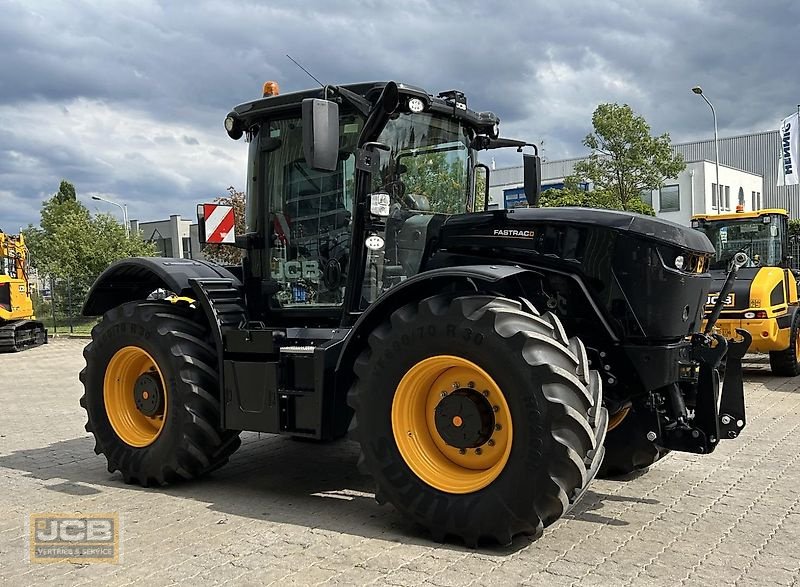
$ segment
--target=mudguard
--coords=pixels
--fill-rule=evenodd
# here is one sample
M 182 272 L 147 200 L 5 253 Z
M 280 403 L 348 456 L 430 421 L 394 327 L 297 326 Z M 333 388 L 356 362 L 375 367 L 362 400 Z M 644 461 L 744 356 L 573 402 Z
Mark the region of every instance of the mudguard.
M 364 341 L 371 331 L 394 310 L 414 300 L 419 300 L 442 291 L 456 280 L 480 282 L 497 287 L 503 282 L 511 280 L 523 273 L 530 273 L 530 270 L 516 266 L 499 265 L 476 265 L 456 266 L 430 270 L 416 275 L 404 281 L 383 294 L 363 312 L 353 326 L 351 333 L 348 337 L 337 364 L 337 373 L 341 368 L 350 369 Z
M 241 287 L 240 280 L 224 267 L 205 261 L 175 258 L 149 257 L 135 257 L 116 262 L 107 268 L 96 280 L 89 291 L 82 312 L 84 316 L 98 316 L 110 309 L 123 303 L 139 299 L 145 299 L 154 291 L 161 288 L 181 296 L 194 297 L 192 280 L 216 279 L 229 279 L 234 287 Z

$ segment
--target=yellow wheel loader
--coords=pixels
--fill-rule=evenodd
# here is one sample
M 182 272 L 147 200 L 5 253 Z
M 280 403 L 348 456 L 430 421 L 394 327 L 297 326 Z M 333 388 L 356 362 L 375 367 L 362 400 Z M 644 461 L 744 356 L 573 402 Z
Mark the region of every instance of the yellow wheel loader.
M 22 234 L 17 236 L 4 233 L 0 230 L 0 352 L 15 352 L 27 347 L 42 345 L 47 342 L 47 332 L 43 324 L 35 320 L 28 274 L 27 251 Z
M 798 293 L 797 276 L 790 267 L 788 243 L 788 213 L 782 209 L 763 209 L 759 211 L 712 215 L 699 215 L 692 218 L 692 226 L 704 232 L 713 245 L 716 253 L 710 269 L 714 282 L 706 304 L 707 314 L 716 302 L 733 256 L 738 252 L 746 253 L 748 260 L 739 271 L 732 291 L 727 295 L 716 327 L 723 336 L 733 337 L 737 327 L 748 331 L 753 338 L 748 352 L 769 353 L 771 370 L 777 375 L 795 376 L 800 374 L 800 315 L 798 311 Z

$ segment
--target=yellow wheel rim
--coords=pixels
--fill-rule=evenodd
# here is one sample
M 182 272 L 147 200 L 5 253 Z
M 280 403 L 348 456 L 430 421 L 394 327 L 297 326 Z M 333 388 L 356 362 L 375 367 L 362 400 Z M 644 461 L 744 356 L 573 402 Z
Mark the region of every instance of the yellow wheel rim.
M 800 362 L 800 328 L 798 328 L 796 336 L 795 345 L 795 351 L 796 361 Z
M 423 481 L 434 488 L 448 493 L 461 494 L 475 492 L 491 484 L 502 472 L 510 456 L 513 434 L 511 414 L 505 398 L 499 387 L 487 372 L 472 362 L 463 358 L 449 355 L 439 355 L 421 361 L 409 369 L 398 385 L 394 396 L 391 415 L 394 438 L 403 459 L 410 469 Z M 483 409 L 482 401 L 493 414 L 493 424 L 481 434 L 480 444 L 468 448 L 456 446 L 447 442 L 437 427 L 437 408 L 444 399 L 456 392 Z M 453 426 L 459 427 L 465 424 L 460 416 L 454 415 L 451 419 Z
M 118 350 L 108 363 L 104 378 L 104 400 L 107 417 L 113 429 L 119 438 L 128 445 L 139 448 L 148 446 L 156 440 L 163 429 L 167 408 L 167 393 L 164 378 L 156 362 L 150 354 L 137 346 L 128 346 Z M 136 405 L 134 390 L 140 377 L 145 374 L 157 375 L 161 385 L 161 408 L 152 416 L 145 415 Z M 146 391 L 142 393 L 146 400 L 149 396 Z

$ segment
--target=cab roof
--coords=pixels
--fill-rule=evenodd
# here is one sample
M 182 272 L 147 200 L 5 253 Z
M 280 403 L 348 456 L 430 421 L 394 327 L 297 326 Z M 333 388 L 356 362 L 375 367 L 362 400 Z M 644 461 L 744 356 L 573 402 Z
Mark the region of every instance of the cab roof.
M 710 214 L 696 215 L 692 216 L 692 220 L 705 220 L 706 222 L 720 220 L 754 219 L 769 214 L 776 214 L 786 216 L 788 217 L 788 213 L 785 209 L 769 208 L 755 211 L 743 212 L 738 212 L 723 214 Z
M 419 87 L 403 83 L 397 83 L 401 98 L 400 110 L 407 109 L 407 103 L 412 98 L 420 98 L 425 105 L 425 110 L 445 114 L 449 113 L 477 127 L 491 128 L 500 121 L 493 112 L 477 112 L 466 107 L 466 99 L 459 91 L 444 92 L 435 97 Z M 323 87 L 264 97 L 237 105 L 229 115 L 241 120 L 244 128 L 248 128 L 259 119 L 286 111 L 297 110 L 305 98 L 323 98 Z M 387 84 L 387 81 L 373 81 L 336 86 L 348 90 L 374 104 Z M 450 96 L 456 93 L 463 99 L 463 103 Z

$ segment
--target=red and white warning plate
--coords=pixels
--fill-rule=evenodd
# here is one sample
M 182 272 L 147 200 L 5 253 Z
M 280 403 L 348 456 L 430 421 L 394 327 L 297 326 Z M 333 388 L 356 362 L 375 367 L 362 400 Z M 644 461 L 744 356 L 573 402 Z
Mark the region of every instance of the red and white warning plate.
M 203 215 L 205 219 L 205 226 L 206 242 L 213 244 L 230 244 L 235 243 L 235 233 L 234 228 L 235 224 L 234 211 L 232 206 L 213 204 L 203 204 Z

